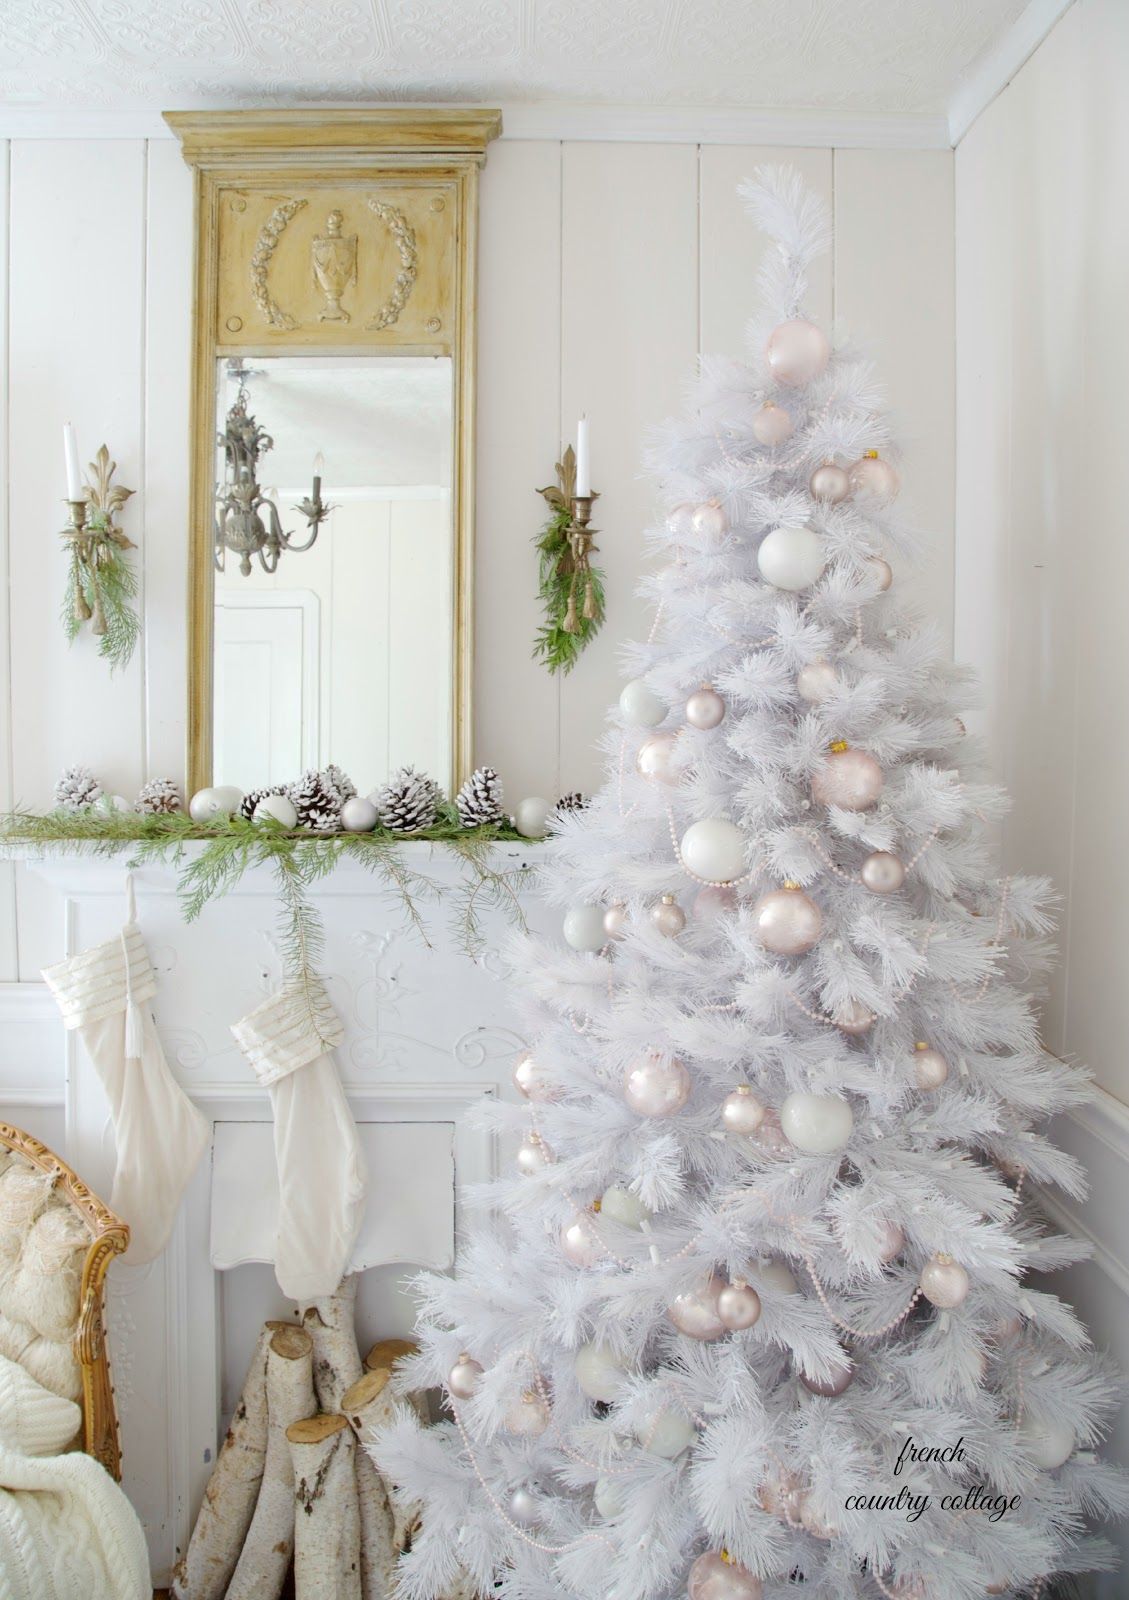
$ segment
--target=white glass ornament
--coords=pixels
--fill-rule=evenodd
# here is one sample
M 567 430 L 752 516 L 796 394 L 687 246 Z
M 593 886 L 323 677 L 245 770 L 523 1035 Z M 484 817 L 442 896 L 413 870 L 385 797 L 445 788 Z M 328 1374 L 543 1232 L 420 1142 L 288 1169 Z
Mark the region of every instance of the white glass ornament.
M 631 1190 L 613 1184 L 605 1190 L 600 1200 L 600 1215 L 617 1224 L 635 1230 L 640 1230 L 644 1224 L 651 1220 L 652 1214 L 648 1207 Z
M 775 954 L 795 956 L 809 952 L 819 940 L 823 925 L 822 913 L 816 903 L 797 885 L 787 885 L 779 889 L 767 892 L 756 901 L 752 909 L 757 941 L 767 950 Z
M 895 498 L 900 488 L 900 479 L 893 466 L 880 458 L 877 451 L 869 450 L 849 470 L 851 492 L 857 500 L 880 504 L 884 504 Z
M 875 1019 L 869 1008 L 859 1001 L 851 1000 L 846 1002 L 835 1011 L 832 1018 L 835 1025 L 840 1031 L 849 1036 L 860 1036 L 868 1032 Z
M 675 763 L 677 747 L 677 734 L 673 732 L 659 732 L 648 735 L 642 742 L 636 755 L 636 766 L 639 773 L 647 779 L 673 785 L 678 783 L 680 776 Z
M 735 824 L 724 818 L 706 818 L 692 824 L 682 835 L 680 850 L 682 864 L 694 876 L 709 883 L 727 885 L 745 874 L 745 836 Z
M 766 1108 L 747 1084 L 741 1084 L 729 1093 L 722 1102 L 721 1117 L 724 1129 L 728 1132 L 743 1136 L 754 1134 L 765 1120 Z
M 656 728 L 666 717 L 669 708 L 647 684 L 642 678 L 632 680 L 625 685 L 619 697 L 619 707 L 624 720 L 632 726 L 643 728 Z
M 801 387 L 811 382 L 825 371 L 830 358 L 830 345 L 824 332 L 809 320 L 796 318 L 785 322 L 776 327 L 768 337 L 766 355 L 769 368 L 777 382 L 790 387 Z
M 737 895 L 733 888 L 728 885 L 711 885 L 701 888 L 693 902 L 693 914 L 696 922 L 706 924 L 732 912 L 737 906 Z
M 817 582 L 825 566 L 824 547 L 821 538 L 804 524 L 788 524 L 772 530 L 762 541 L 757 552 L 758 568 L 763 579 L 772 586 L 788 592 L 798 592 Z
M 114 813 L 125 813 L 131 811 L 132 807 L 127 799 L 119 794 L 103 794 L 97 802 L 97 808 L 105 812 Z
M 653 925 L 665 937 L 675 937 L 683 931 L 686 925 L 686 914 L 673 895 L 666 894 L 651 909 L 649 915 Z
M 592 953 L 600 951 L 607 942 L 604 930 L 604 907 L 592 904 L 579 904 L 570 908 L 563 921 L 563 935 L 566 943 L 576 951 Z
M 688 697 L 685 708 L 685 716 L 688 723 L 699 730 L 711 730 L 719 725 L 726 715 L 726 703 L 711 685 L 704 685 Z
M 895 1222 L 885 1219 L 878 1226 L 878 1258 L 884 1264 L 890 1264 L 900 1255 L 905 1246 L 906 1237 L 903 1229 Z
M 824 503 L 837 504 L 846 499 L 850 492 L 850 481 L 847 471 L 829 460 L 815 469 L 811 476 L 809 486 L 813 498 Z
M 1053 1470 L 1063 1465 L 1076 1448 L 1076 1439 L 1073 1431 L 1062 1421 L 1040 1423 L 1029 1417 L 1024 1417 L 1017 1430 L 1018 1435 L 1037 1466 L 1045 1470 Z
M 941 1087 L 949 1076 L 949 1066 L 943 1055 L 923 1041 L 918 1041 L 915 1045 L 913 1061 L 916 1086 L 923 1092 L 931 1092 Z
M 767 1286 L 779 1293 L 792 1295 L 800 1292 L 796 1279 L 786 1264 L 780 1261 L 766 1260 L 755 1263 L 754 1269 L 761 1286 Z
M 674 1459 L 693 1442 L 696 1436 L 696 1430 L 692 1422 L 680 1411 L 661 1407 L 635 1425 L 636 1436 L 642 1447 L 650 1453 L 666 1459 Z
M 774 447 L 785 442 L 794 433 L 794 423 L 789 413 L 782 407 L 771 401 L 766 401 L 754 416 L 752 423 L 752 431 L 757 442 L 767 447 Z
M 603 928 L 606 939 L 613 942 L 622 938 L 627 927 L 629 920 L 626 906 L 621 902 L 616 902 L 605 911 L 603 919 Z
M 920 1287 L 925 1298 L 932 1304 L 941 1309 L 951 1309 L 963 1303 L 970 1290 L 970 1280 L 967 1271 L 949 1255 L 937 1252 L 923 1267 L 920 1276 Z
M 717 1301 L 718 1317 L 729 1331 L 741 1331 L 753 1326 L 759 1319 L 762 1310 L 760 1298 L 755 1289 L 743 1280 L 733 1280 L 720 1291 Z
M 846 1361 L 834 1363 L 828 1376 L 824 1378 L 814 1378 L 801 1370 L 799 1374 L 801 1384 L 812 1394 L 825 1397 L 837 1397 L 845 1392 L 852 1382 L 853 1370 Z
M 860 870 L 860 876 L 865 888 L 876 894 L 888 894 L 900 890 L 905 883 L 906 871 L 904 863 L 895 855 L 886 851 L 875 851 L 866 857 Z
M 759 1578 L 738 1562 L 725 1551 L 709 1551 L 698 1557 L 692 1565 L 687 1580 L 687 1600 L 762 1600 L 763 1586 Z
M 341 810 L 341 823 L 344 830 L 353 833 L 364 833 L 374 831 L 377 820 L 376 806 L 367 797 L 354 796 L 346 800 Z
M 848 1142 L 853 1131 L 854 1119 L 850 1103 L 839 1095 L 823 1095 L 798 1091 L 788 1095 L 780 1108 L 780 1122 L 784 1132 L 794 1146 L 807 1153 L 826 1154 L 843 1148 Z
M 600 1516 L 606 1519 L 610 1519 L 620 1515 L 625 1508 L 626 1502 L 622 1484 L 614 1478 L 603 1477 L 597 1480 L 594 1486 L 593 1498 L 595 1507 Z
M 189 803 L 189 814 L 192 821 L 205 822 L 214 818 L 234 815 L 241 805 L 244 797 L 241 790 L 233 786 L 215 786 L 202 789 L 193 795 Z
M 254 820 L 259 821 L 271 819 L 277 822 L 286 830 L 294 830 L 297 826 L 297 812 L 291 800 L 285 795 L 265 795 L 256 803 L 254 810 Z M 375 825 L 375 808 L 367 801 L 363 801 L 372 811 Z
M 546 1431 L 551 1419 L 549 1406 L 535 1390 L 526 1390 L 507 1410 L 504 1417 L 504 1425 L 509 1432 L 524 1437 L 538 1437 Z
M 535 1102 L 545 1102 L 555 1098 L 557 1091 L 557 1085 L 547 1072 L 539 1066 L 529 1052 L 523 1052 L 518 1058 L 512 1071 L 512 1082 L 525 1099 Z
M 666 522 L 667 529 L 675 540 L 686 540 L 693 531 L 693 524 L 692 520 L 695 507 L 692 502 L 682 502 L 672 508 L 667 515 Z
M 726 1285 L 724 1279 L 714 1274 L 696 1289 L 677 1296 L 667 1309 L 666 1315 L 678 1331 L 686 1336 L 702 1342 L 712 1342 L 725 1336 L 728 1330 L 719 1314 L 718 1305 L 719 1295 Z
M 713 542 L 723 537 L 728 528 L 728 522 L 724 511 L 718 502 L 710 501 L 697 505 L 692 514 L 692 522 L 695 533 L 702 541 Z
M 594 1401 L 607 1403 L 613 1401 L 622 1386 L 626 1368 L 611 1346 L 601 1340 L 594 1340 L 580 1346 L 574 1359 L 574 1368 L 578 1384 L 584 1394 Z
M 459 1357 L 448 1373 L 447 1386 L 450 1392 L 456 1399 L 468 1400 L 475 1392 L 484 1370 L 480 1363 L 464 1352 Z
M 801 698 L 810 704 L 821 704 L 828 699 L 841 684 L 834 667 L 821 657 L 801 669 L 796 680 L 797 692 Z
M 508 1504 L 508 1514 L 513 1521 L 523 1526 L 535 1526 L 540 1521 L 541 1513 L 538 1497 L 524 1484 L 513 1491 Z
M 893 581 L 893 572 L 889 563 L 883 557 L 873 556 L 868 559 L 868 569 L 880 592 L 885 592 L 889 590 Z
M 516 1156 L 516 1163 L 520 1172 L 524 1175 L 532 1175 L 551 1163 L 551 1154 L 547 1145 L 536 1133 L 530 1133 L 519 1146 Z
M 561 1233 L 561 1245 L 563 1253 L 570 1262 L 579 1268 L 589 1268 L 606 1259 L 606 1252 L 601 1248 L 589 1219 L 579 1213 L 572 1221 L 564 1226 Z
M 624 1076 L 624 1098 L 629 1107 L 640 1115 L 648 1117 L 664 1117 L 674 1114 L 686 1104 L 691 1092 L 691 1080 L 686 1068 L 679 1060 L 651 1050 L 626 1069 Z
M 867 810 L 876 804 L 883 790 L 884 778 L 881 766 L 868 752 L 837 742 L 831 748 L 822 767 L 814 775 L 811 786 L 812 800 L 821 805 L 834 805 L 848 811 L 859 812 Z
M 522 836 L 530 838 L 542 838 L 546 833 L 549 816 L 553 808 L 551 802 L 541 797 L 532 796 L 519 801 L 515 809 L 514 820 L 516 829 Z

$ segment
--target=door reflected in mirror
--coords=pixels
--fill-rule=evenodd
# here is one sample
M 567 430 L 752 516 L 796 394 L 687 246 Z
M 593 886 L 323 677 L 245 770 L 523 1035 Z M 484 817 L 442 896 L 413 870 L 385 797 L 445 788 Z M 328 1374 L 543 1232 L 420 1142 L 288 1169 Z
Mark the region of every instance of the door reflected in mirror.
M 339 764 L 365 794 L 401 765 L 410 764 L 451 786 L 455 617 L 455 531 L 452 510 L 453 379 L 449 356 L 246 356 L 217 362 L 213 672 L 213 781 L 248 790 L 291 781 L 307 768 Z

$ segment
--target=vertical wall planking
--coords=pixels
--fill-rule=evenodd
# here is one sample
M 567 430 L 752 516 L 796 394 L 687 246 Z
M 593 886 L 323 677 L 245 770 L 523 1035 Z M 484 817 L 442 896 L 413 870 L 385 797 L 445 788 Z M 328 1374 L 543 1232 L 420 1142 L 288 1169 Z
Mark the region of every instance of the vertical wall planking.
M 0 141 L 0 484 L 4 485 L 0 506 L 0 597 L 3 625 L 0 643 L 0 805 L 8 811 L 15 802 L 12 766 L 11 654 L 10 531 L 10 460 L 9 439 L 10 393 L 8 336 L 10 320 L 8 286 L 10 193 L 9 189 L 10 143 Z M 18 953 L 15 867 L 0 864 L 0 983 L 18 979 Z

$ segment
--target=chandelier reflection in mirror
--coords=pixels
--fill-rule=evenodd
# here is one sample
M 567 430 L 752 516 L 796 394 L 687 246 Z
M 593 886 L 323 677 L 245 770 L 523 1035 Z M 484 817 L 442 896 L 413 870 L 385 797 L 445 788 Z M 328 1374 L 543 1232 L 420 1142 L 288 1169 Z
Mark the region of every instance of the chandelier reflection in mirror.
M 258 470 L 261 457 L 273 447 L 274 440 L 249 412 L 248 370 L 236 361 L 229 363 L 229 376 L 238 382 L 237 396 L 226 415 L 224 432 L 216 439 L 224 458 L 223 478 L 216 495 L 214 562 L 217 570 L 224 571 L 228 551 L 239 557 L 239 571 L 250 577 L 254 555 L 267 573 L 274 573 L 283 550 L 296 553 L 309 550 L 316 542 L 321 525 L 333 509 L 321 499 L 321 456 L 315 459 L 312 493 L 293 508 L 305 519 L 309 532 L 303 543 L 283 529 L 277 504 L 260 486 Z

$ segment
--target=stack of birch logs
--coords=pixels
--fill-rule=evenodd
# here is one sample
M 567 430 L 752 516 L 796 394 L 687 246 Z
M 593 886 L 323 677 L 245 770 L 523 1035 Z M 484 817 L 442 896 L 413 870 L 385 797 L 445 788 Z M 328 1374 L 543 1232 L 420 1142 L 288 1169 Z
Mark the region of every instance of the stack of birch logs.
M 347 1277 L 333 1295 L 303 1308 L 300 1322 L 267 1322 L 211 1477 L 187 1551 L 176 1569 L 170 1591 L 175 1600 L 278 1600 L 293 1566 L 295 1600 L 384 1600 L 393 1592 L 396 1557 L 410 1545 L 418 1514 L 383 1478 L 363 1446 L 371 1431 L 395 1414 L 389 1383 L 393 1362 L 413 1346 L 392 1339 L 375 1345 L 362 1366 L 354 1328 L 356 1277 Z M 422 1396 L 409 1401 L 428 1420 Z

